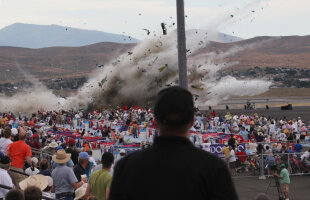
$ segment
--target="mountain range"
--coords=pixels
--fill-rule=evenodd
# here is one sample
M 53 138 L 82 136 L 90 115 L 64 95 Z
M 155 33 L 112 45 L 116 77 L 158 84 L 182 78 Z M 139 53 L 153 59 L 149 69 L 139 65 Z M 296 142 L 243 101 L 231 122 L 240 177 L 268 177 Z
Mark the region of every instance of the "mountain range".
M 88 45 L 103 42 L 126 43 L 136 43 L 138 40 L 129 36 L 109 33 L 98 31 L 90 30 L 86 30 L 75 28 L 67 27 L 56 25 L 40 25 L 28 24 L 16 23 L 3 28 L 0 31 L 0 46 L 7 46 L 29 48 L 34 48 L 57 47 L 59 46 L 64 47 L 76 47 Z

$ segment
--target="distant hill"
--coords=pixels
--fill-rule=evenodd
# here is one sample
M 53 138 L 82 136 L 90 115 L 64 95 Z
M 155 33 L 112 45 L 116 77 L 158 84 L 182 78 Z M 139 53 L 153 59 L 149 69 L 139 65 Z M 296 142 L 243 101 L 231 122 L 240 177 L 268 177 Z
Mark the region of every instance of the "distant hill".
M 54 47 L 38 49 L 32 49 L 12 47 L 0 47 L 0 83 L 14 81 L 19 81 L 26 78 L 24 72 L 27 72 L 32 75 L 41 79 L 58 78 L 87 77 L 97 65 L 105 64 L 109 61 L 113 60 L 123 53 L 129 52 L 137 44 L 130 44 L 108 43 L 105 42 L 81 47 Z M 191 54 L 188 59 L 194 59 L 198 56 L 204 56 L 210 52 L 224 52 L 234 47 L 239 47 L 246 46 L 250 44 L 261 44 L 251 46 L 232 55 L 225 58 L 219 58 L 219 62 L 238 62 L 231 68 L 238 69 L 246 69 L 253 68 L 257 66 L 262 67 L 277 67 L 306 68 L 310 69 L 310 36 L 289 36 L 285 37 L 256 37 L 251 39 L 228 43 L 211 42 L 206 47 L 201 49 L 194 54 Z
M 310 69 L 310 36 L 296 36 L 274 37 L 263 36 L 231 43 L 226 43 L 212 42 L 206 47 L 200 50 L 190 57 L 193 58 L 199 56 L 204 55 L 210 52 L 224 52 L 234 47 L 240 47 L 245 46 L 251 44 L 257 44 L 248 48 L 241 50 L 236 53 L 229 56 L 224 59 L 226 61 L 234 61 L 239 62 L 232 67 L 238 69 L 246 69 L 257 66 L 262 67 L 289 67 L 306 68 Z
M 138 41 L 136 39 L 129 36 L 107 33 L 99 31 L 87 30 L 80 29 L 67 27 L 56 25 L 39 25 L 29 24 L 15 23 L 0 30 L 0 46 L 8 46 L 28 48 L 39 48 L 60 46 L 65 47 L 76 47 L 88 45 L 102 42 L 125 43 L 135 43 Z

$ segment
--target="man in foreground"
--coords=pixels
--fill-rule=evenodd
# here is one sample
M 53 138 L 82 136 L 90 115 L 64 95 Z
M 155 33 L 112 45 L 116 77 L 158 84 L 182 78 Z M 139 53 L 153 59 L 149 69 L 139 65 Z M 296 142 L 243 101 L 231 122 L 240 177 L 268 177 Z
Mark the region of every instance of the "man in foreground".
M 114 157 L 112 153 L 106 152 L 102 155 L 101 161 L 102 163 L 102 169 L 95 172 L 90 176 L 89 183 L 87 187 L 86 194 L 85 198 L 86 196 L 87 198 L 90 194 L 96 197 L 100 200 L 107 200 L 109 195 L 111 183 L 112 181 L 112 176 L 110 173 L 111 168 L 113 163 L 114 163 Z
M 129 155 L 118 162 L 115 169 L 110 193 L 109 200 L 128 199 L 155 199 L 168 199 L 197 199 L 237 200 L 238 198 L 229 172 L 226 163 L 219 158 L 205 151 L 195 148 L 189 139 L 189 130 L 195 121 L 194 116 L 194 108 L 193 97 L 191 93 L 179 87 L 171 87 L 161 91 L 158 95 L 154 111 L 158 130 L 160 136 L 156 138 L 153 146 L 142 151 L 139 151 Z
M 273 175 L 281 180 L 280 181 L 280 182 L 282 189 L 283 192 L 285 197 L 285 200 L 289 200 L 289 191 L 290 179 L 288 169 L 287 171 L 286 166 L 283 162 L 281 165 L 281 170 L 280 175 L 276 174 Z

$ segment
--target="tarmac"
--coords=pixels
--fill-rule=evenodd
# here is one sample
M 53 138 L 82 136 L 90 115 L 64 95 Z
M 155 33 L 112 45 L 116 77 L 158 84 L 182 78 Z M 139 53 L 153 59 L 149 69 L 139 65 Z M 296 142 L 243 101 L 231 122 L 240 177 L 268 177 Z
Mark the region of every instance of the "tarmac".
M 269 178 L 265 180 L 259 180 L 258 177 L 251 177 L 247 178 L 243 177 L 234 177 L 233 180 L 240 200 L 254 200 L 258 193 L 266 193 L 270 198 L 270 200 L 278 200 L 278 192 L 276 186 L 275 188 L 275 183 L 274 178 Z M 310 200 L 310 176 L 290 176 L 291 180 L 289 198 L 291 200 Z

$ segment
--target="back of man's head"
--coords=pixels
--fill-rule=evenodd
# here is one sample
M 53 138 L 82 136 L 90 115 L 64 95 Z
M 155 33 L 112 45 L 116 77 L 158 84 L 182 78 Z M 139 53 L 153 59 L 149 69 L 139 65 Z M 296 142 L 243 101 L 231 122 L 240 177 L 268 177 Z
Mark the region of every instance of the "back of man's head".
M 101 160 L 101 161 L 103 168 L 110 168 L 112 165 L 114 161 L 114 157 L 112 153 L 108 152 L 106 152 L 102 155 Z
M 25 200 L 23 191 L 18 189 L 12 189 L 6 194 L 5 199 L 8 200 Z
M 192 94 L 188 91 L 180 87 L 172 87 L 165 89 L 161 90 L 158 94 L 154 109 L 155 118 L 159 125 L 159 129 L 163 128 L 167 129 L 164 134 L 169 134 L 169 131 L 174 130 L 182 134 L 186 133 L 190 127 L 187 125 L 193 123 L 195 110 Z M 162 130 L 160 130 L 162 136 Z
M 11 136 L 11 128 L 8 127 L 4 129 L 4 137 L 6 138 L 10 138 Z
M 27 187 L 24 191 L 25 200 L 41 200 L 42 198 L 42 192 L 39 188 L 34 186 L 29 186 L 31 187 Z

